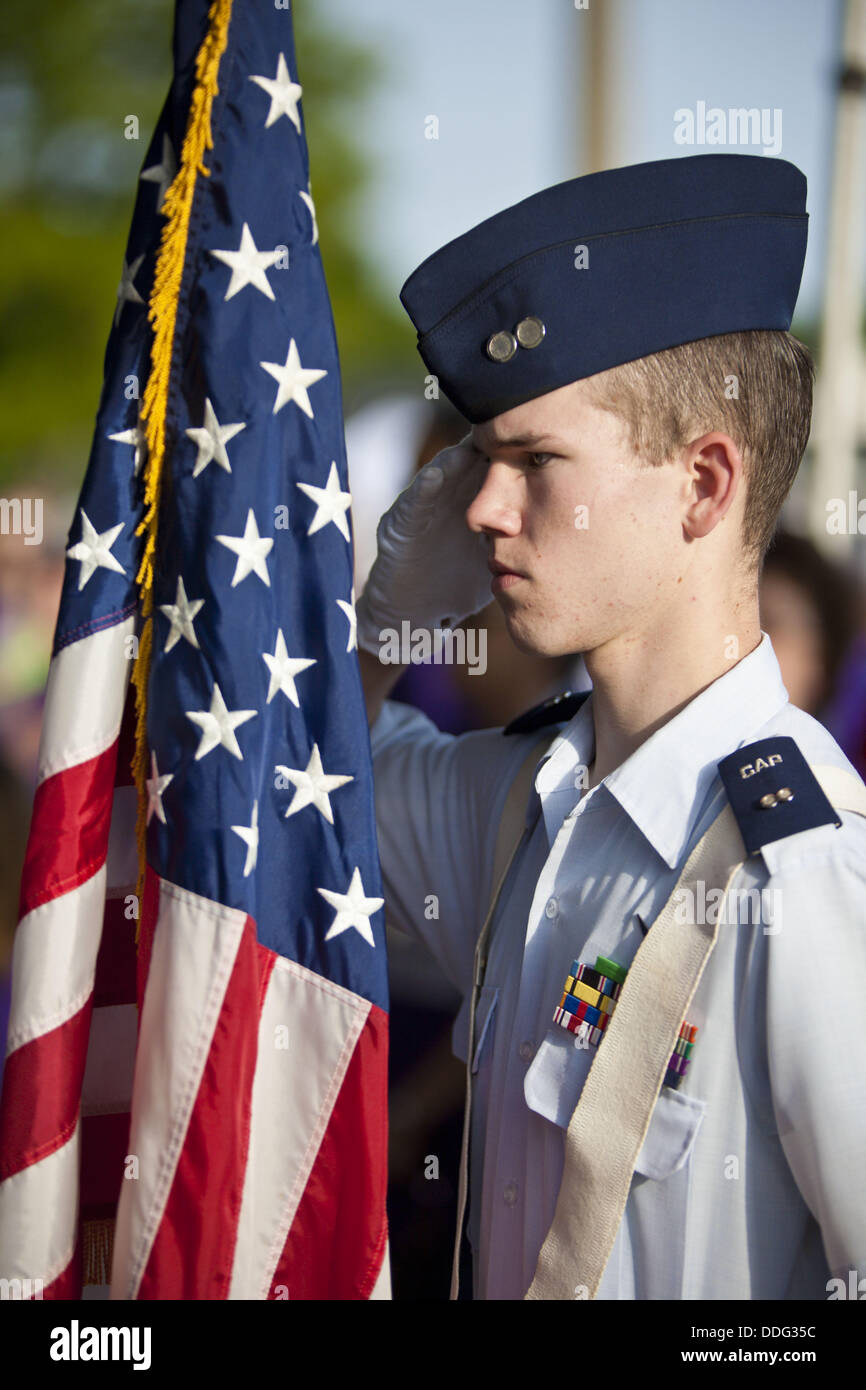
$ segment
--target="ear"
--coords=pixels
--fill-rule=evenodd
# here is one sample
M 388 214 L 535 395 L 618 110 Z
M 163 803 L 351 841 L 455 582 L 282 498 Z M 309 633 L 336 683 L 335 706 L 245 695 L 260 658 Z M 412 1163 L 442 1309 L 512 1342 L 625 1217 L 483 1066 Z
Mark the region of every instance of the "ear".
M 684 530 L 690 539 L 699 539 L 708 535 L 724 517 L 733 505 L 743 483 L 743 461 L 738 447 L 729 436 L 719 431 L 713 431 L 691 442 L 684 451 L 682 458 L 688 477 L 687 499 L 683 517 Z

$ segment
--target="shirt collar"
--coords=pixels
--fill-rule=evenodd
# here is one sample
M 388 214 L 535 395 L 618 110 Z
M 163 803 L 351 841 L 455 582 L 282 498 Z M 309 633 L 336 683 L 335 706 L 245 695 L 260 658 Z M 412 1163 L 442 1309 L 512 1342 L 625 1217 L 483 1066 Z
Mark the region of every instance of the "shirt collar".
M 535 775 L 534 786 L 540 800 L 548 841 L 551 846 L 564 818 L 579 802 L 586 787 L 588 770 L 593 760 L 595 739 L 590 695 L 542 754 Z M 531 824 L 537 809 L 536 797 L 530 796 L 526 816 L 527 825 Z
M 764 632 L 757 647 L 687 704 L 598 785 L 607 789 L 669 866 L 674 869 L 682 857 L 698 815 L 716 776 L 718 760 L 747 742 L 788 702 L 787 694 L 769 636 Z M 544 794 L 544 782 L 560 781 L 565 762 L 575 769 L 581 764 L 589 765 L 595 756 L 591 695 L 553 743 L 537 780 L 539 794 Z M 566 743 L 570 751 L 557 752 Z

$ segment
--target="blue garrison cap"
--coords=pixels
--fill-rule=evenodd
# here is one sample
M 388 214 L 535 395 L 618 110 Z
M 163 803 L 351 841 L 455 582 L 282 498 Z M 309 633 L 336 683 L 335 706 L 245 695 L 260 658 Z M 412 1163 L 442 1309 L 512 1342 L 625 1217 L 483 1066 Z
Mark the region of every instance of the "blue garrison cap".
M 517 405 L 597 372 L 689 341 L 735 331 L 790 328 L 803 268 L 807 235 L 806 178 L 792 163 L 761 155 L 709 154 L 640 164 L 576 178 L 548 188 L 487 219 L 427 258 L 405 282 L 399 296 L 417 330 L 419 354 L 447 397 L 471 423 L 483 422 Z

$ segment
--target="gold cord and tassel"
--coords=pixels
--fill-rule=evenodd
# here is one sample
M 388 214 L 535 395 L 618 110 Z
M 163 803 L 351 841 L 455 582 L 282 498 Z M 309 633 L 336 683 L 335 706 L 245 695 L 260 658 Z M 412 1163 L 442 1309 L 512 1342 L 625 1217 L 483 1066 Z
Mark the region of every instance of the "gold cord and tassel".
M 161 206 L 165 218 L 147 315 L 154 332 L 149 373 L 140 413 L 148 449 L 143 476 L 145 513 L 135 532 L 146 536 L 137 577 L 142 619 L 138 656 L 132 672 L 136 713 L 135 749 L 132 768 L 138 794 L 136 833 L 138 861 L 136 944 L 139 936 L 145 877 L 148 754 L 146 724 L 146 697 L 152 649 L 153 580 L 159 498 L 165 449 L 165 428 L 179 297 L 186 258 L 190 219 L 198 173 L 209 178 L 210 172 L 203 163 L 205 151 L 213 148 L 211 116 L 221 58 L 226 47 L 233 0 L 213 0 L 208 13 L 208 29 L 196 56 L 196 77 L 178 171 Z M 110 1284 L 115 1222 L 114 1217 L 82 1221 L 83 1285 Z
M 154 330 L 150 369 L 140 412 L 147 445 L 147 458 L 143 476 L 145 513 L 135 532 L 146 536 L 136 581 L 139 589 L 142 622 L 138 655 L 132 672 L 136 710 L 136 734 L 132 770 L 138 793 L 136 832 L 138 863 L 136 940 L 138 944 L 145 881 L 148 753 L 146 725 L 146 698 L 153 642 L 153 579 L 158 509 L 165 449 L 165 429 L 179 296 L 186 257 L 190 218 L 198 174 L 211 176 L 203 161 L 205 150 L 213 148 L 211 117 L 220 61 L 226 45 L 233 0 L 213 0 L 209 10 L 208 30 L 196 56 L 196 77 L 178 171 L 166 194 L 162 210 L 165 218 L 147 316 Z
M 83 1260 L 82 1285 L 109 1285 L 111 1278 L 111 1270 L 115 1222 L 112 1217 L 82 1222 Z

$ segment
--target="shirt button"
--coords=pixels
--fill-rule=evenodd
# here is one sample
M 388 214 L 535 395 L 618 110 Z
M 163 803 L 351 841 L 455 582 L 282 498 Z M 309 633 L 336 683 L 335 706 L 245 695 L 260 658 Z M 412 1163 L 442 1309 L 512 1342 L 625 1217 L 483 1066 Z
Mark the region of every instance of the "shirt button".
M 529 1062 L 533 1055 L 533 1044 L 529 1041 L 524 1041 L 519 1048 L 519 1055 L 522 1061 Z
M 518 1194 L 518 1187 L 515 1182 L 511 1182 L 504 1187 L 503 1197 L 507 1205 L 512 1206 L 516 1203 Z
M 558 911 L 558 904 L 556 898 L 550 898 L 545 907 L 545 914 L 548 918 L 552 918 L 556 916 Z

